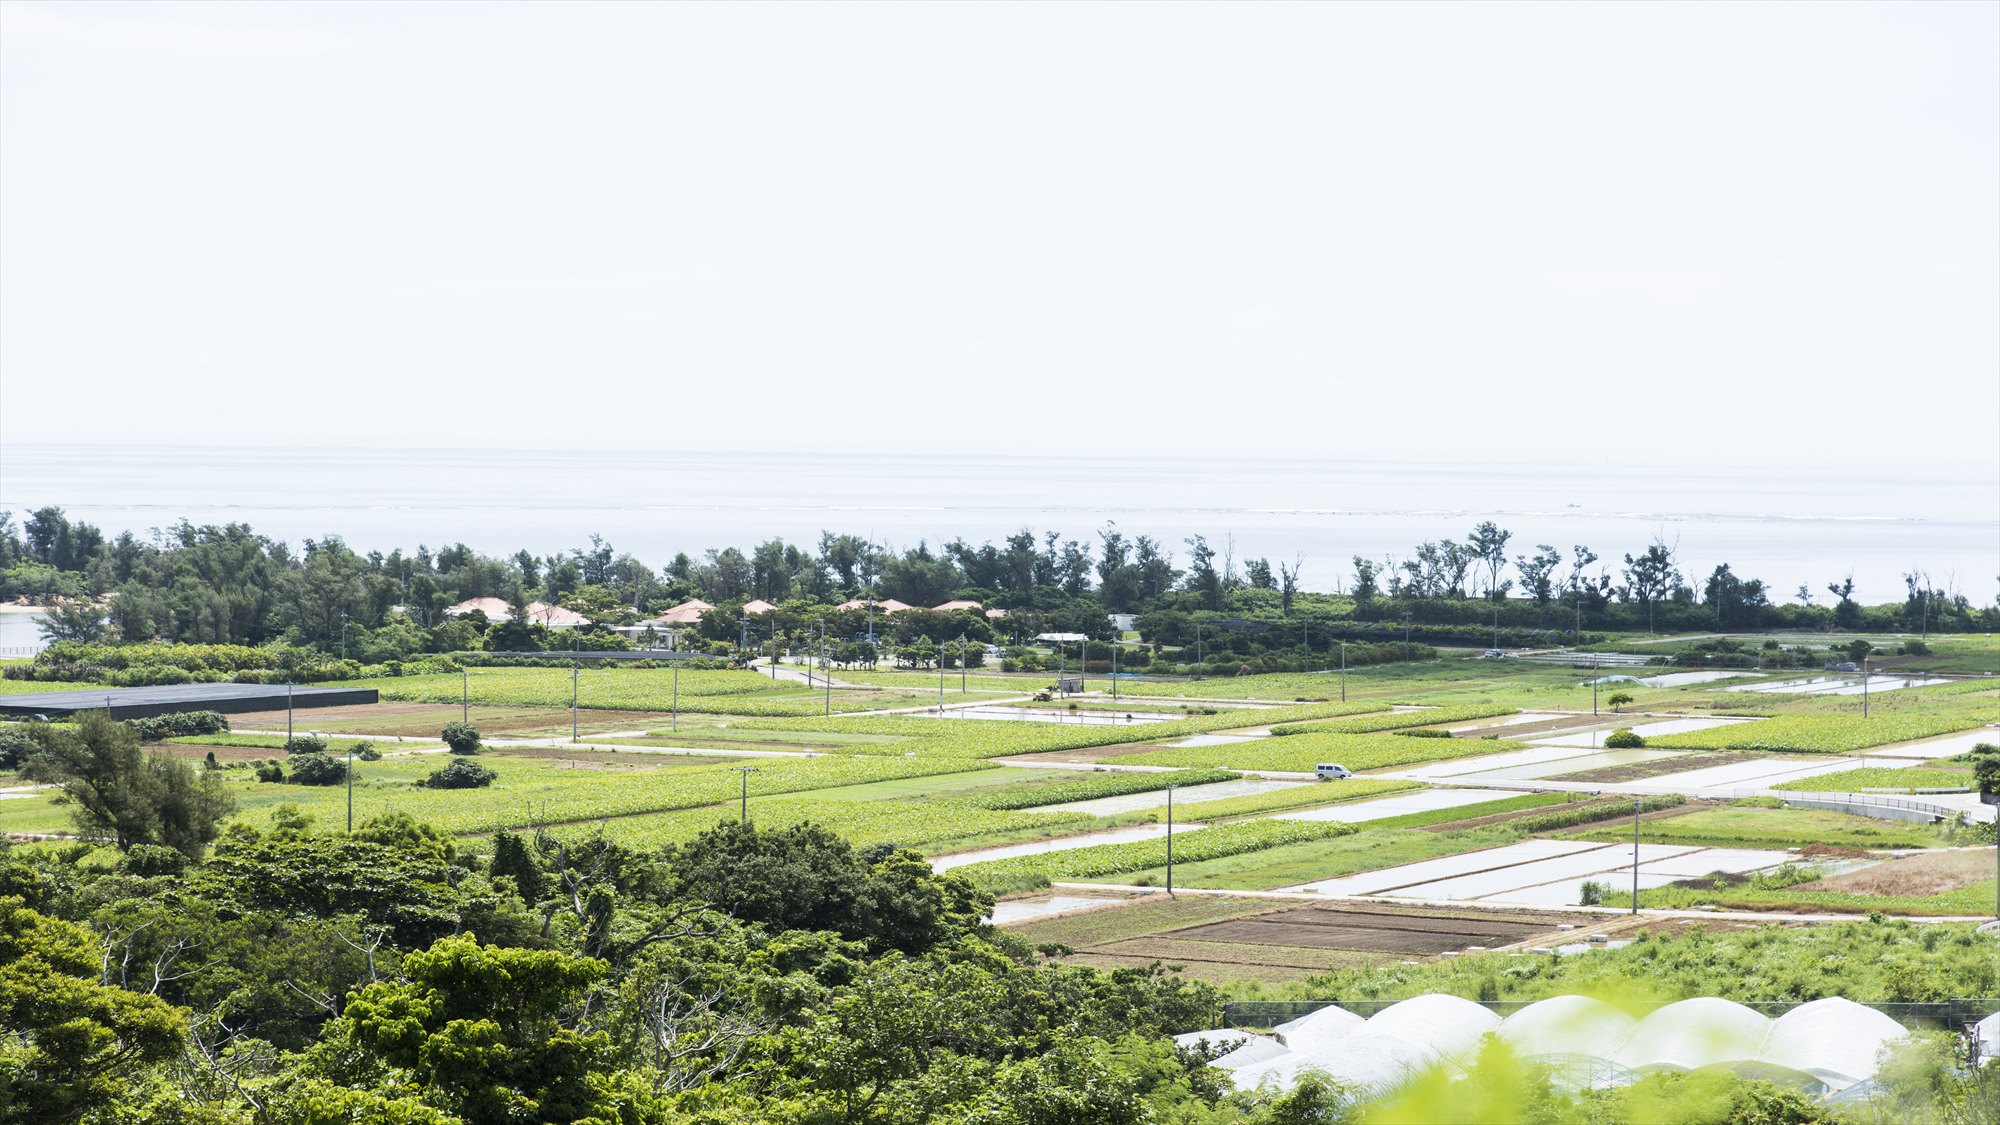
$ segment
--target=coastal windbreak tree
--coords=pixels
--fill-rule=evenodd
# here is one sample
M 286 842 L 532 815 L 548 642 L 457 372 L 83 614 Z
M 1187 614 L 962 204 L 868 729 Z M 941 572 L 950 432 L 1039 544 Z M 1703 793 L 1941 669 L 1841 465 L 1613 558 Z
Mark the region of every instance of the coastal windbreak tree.
M 38 748 L 24 763 L 23 773 L 28 779 L 59 786 L 80 831 L 87 836 L 110 836 L 122 851 L 139 844 L 162 844 L 195 858 L 217 837 L 222 820 L 234 810 L 235 803 L 216 774 L 177 757 L 144 751 L 134 730 L 97 712 L 85 712 L 72 724 L 32 724 L 29 731 Z

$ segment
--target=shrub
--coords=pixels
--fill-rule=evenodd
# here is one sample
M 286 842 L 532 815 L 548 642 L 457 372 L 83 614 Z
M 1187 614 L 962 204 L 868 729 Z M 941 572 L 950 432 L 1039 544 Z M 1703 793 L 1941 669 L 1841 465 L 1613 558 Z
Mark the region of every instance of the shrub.
M 1634 702 L 1634 697 L 1626 693 L 1621 692 L 1611 694 L 1606 700 L 1606 705 L 1616 712 L 1624 705 Z
M 1592 906 L 1601 904 L 1606 896 L 1611 891 L 1607 884 L 1593 880 L 1583 882 L 1580 888 L 1579 905 Z
M 189 864 L 188 856 L 176 849 L 160 845 L 136 844 L 126 853 L 121 863 L 121 870 L 126 874 L 144 877 L 181 875 Z
M 1507 827 L 1525 834 L 1552 831 L 1624 817 L 1632 813 L 1632 808 L 1623 801 L 1609 801 L 1520 818 L 1507 822 Z M 1683 805 L 1687 799 L 1679 795 L 1665 795 L 1646 798 L 1640 802 L 1640 812 L 1647 812 Z
M 144 741 L 159 741 L 169 737 L 214 734 L 230 730 L 226 716 L 211 710 L 177 712 L 128 720 L 128 724 Z
M 2000 757 L 1984 756 L 1975 761 L 1973 775 L 1975 783 L 1982 793 L 1992 792 L 2000 789 Z
M 1615 731 L 1604 739 L 1603 747 L 1613 749 L 1642 748 L 1646 745 L 1644 738 L 1628 728 Z
M 283 768 L 276 760 L 267 760 L 255 763 L 255 776 L 259 782 L 279 783 L 285 780 Z
M 1427 728 L 1400 730 L 1391 733 L 1401 737 L 1424 738 L 1441 738 L 1448 739 L 1454 737 L 1450 731 Z
M 37 748 L 37 743 L 17 724 L 8 724 L 6 729 L 0 729 L 0 769 L 17 769 Z
M 470 724 L 463 722 L 453 722 L 444 727 L 440 736 L 453 754 L 469 755 L 478 753 L 481 747 L 479 731 Z
M 381 752 L 375 749 L 371 742 L 363 740 L 355 743 L 351 749 L 352 756 L 363 761 L 373 762 L 381 760 L 382 756 Z
M 450 761 L 444 768 L 430 774 L 421 784 L 433 789 L 459 789 L 484 787 L 490 785 L 497 776 L 494 771 L 482 764 L 463 758 Z
M 348 779 L 348 767 L 346 761 L 324 752 L 300 754 L 291 760 L 292 770 L 289 780 L 295 784 L 321 786 L 340 784 Z
M 296 736 L 288 740 L 283 749 L 289 754 L 323 753 L 329 748 L 326 740 L 322 736 L 310 735 Z

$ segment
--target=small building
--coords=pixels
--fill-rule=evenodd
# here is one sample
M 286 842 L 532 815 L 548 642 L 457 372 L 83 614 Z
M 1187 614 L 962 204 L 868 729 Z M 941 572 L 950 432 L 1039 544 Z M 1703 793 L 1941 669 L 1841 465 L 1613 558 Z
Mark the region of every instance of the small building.
M 697 624 L 707 612 L 713 611 L 716 607 L 699 599 L 692 599 L 666 610 L 655 618 L 640 622 L 641 626 L 650 625 L 656 628 L 664 628 Z
M 567 608 L 535 600 L 525 607 L 525 615 L 530 622 L 552 629 L 565 629 L 590 624 L 590 618 Z M 445 610 L 446 616 L 459 616 L 475 612 L 481 612 L 490 623 L 505 623 L 515 619 L 509 605 L 504 599 L 489 596 L 467 599 Z
M 777 611 L 777 606 L 761 599 L 754 599 L 744 604 L 742 609 L 745 614 L 760 616 Z
M 836 606 L 836 610 L 845 611 L 863 610 L 871 606 L 885 614 L 889 614 L 909 610 L 915 607 L 895 599 L 870 600 L 866 599 L 853 599 Z
M 982 608 L 982 603 L 976 600 L 962 599 L 954 599 L 934 607 L 934 611 L 941 612 L 948 612 L 972 610 L 978 610 Z

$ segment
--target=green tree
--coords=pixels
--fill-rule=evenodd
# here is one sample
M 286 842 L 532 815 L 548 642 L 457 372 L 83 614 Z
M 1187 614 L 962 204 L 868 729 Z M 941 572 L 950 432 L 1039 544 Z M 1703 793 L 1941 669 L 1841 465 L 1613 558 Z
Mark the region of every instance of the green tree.
M 0 1029 L 0 1120 L 27 1122 L 73 1122 L 93 1111 L 106 1109 L 146 1067 L 179 1054 L 184 1024 L 182 1014 L 159 998 L 100 983 L 101 955 L 94 937 L 84 928 L 28 910 L 19 897 L 0 897 Z
M 82 713 L 74 725 L 33 724 L 29 730 L 39 747 L 24 766 L 24 777 L 60 786 L 79 830 L 88 835 L 111 835 L 121 850 L 143 843 L 167 845 L 195 858 L 217 837 L 221 821 L 236 807 L 218 775 L 170 755 L 143 753 L 137 733 L 100 713 Z
M 561 1122 L 630 1120 L 642 1106 L 619 1105 L 632 1095 L 614 1079 L 610 1036 L 578 1029 L 585 998 L 608 969 L 603 962 L 557 952 L 483 946 L 470 934 L 445 938 L 402 961 L 403 981 L 374 983 L 356 993 L 328 1031 L 329 1040 L 368 1054 L 382 1066 L 406 1075 L 426 1103 L 474 1122 Z
M 466 755 L 477 754 L 481 748 L 480 735 L 476 727 L 464 722 L 455 722 L 445 725 L 440 736 L 452 753 Z
M 48 642 L 72 641 L 84 643 L 95 643 L 105 638 L 107 615 L 106 611 L 95 603 L 83 598 L 73 598 L 50 605 L 37 627 L 42 639 Z

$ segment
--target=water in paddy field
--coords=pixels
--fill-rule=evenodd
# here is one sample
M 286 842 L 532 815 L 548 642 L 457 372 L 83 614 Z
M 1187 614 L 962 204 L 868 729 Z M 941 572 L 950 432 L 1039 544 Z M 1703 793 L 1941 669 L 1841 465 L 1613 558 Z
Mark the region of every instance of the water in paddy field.
M 290 543 L 337 533 L 362 552 L 462 541 L 483 552 L 544 554 L 586 544 L 591 533 L 657 567 L 680 551 L 753 544 L 773 536 L 810 545 L 823 529 L 871 536 L 890 545 L 997 540 L 1025 526 L 1087 540 L 1109 519 L 1129 536 L 1150 534 L 1186 560 L 1185 537 L 1205 533 L 1217 549 L 1233 534 L 1236 558 L 1306 556 L 1303 585 L 1324 591 L 1351 580 L 1351 555 L 1403 557 L 1417 541 L 1464 537 L 1475 523 L 1490 519 L 1513 532 L 1509 557 L 1548 542 L 1567 554 L 1572 543 L 1589 545 L 1612 568 L 1660 535 L 1679 546 L 1682 571 L 1695 580 L 1726 560 L 1739 576 L 1763 578 L 1781 602 L 1804 582 L 1828 605 L 1824 585 L 1853 571 L 1863 602 L 1899 599 L 1904 572 L 1916 565 L 1980 603 L 1992 600 L 2000 567 L 2000 479 L 1954 471 L 1927 477 L 1921 467 L 1740 472 L 1694 464 L 1661 468 L 1605 463 L 1586 469 L 1443 462 L 1401 464 L 1323 460 L 615 452 L 96 447 L 12 444 L 0 451 L 0 508 L 18 512 L 54 503 L 112 533 L 174 524 L 237 521 Z

